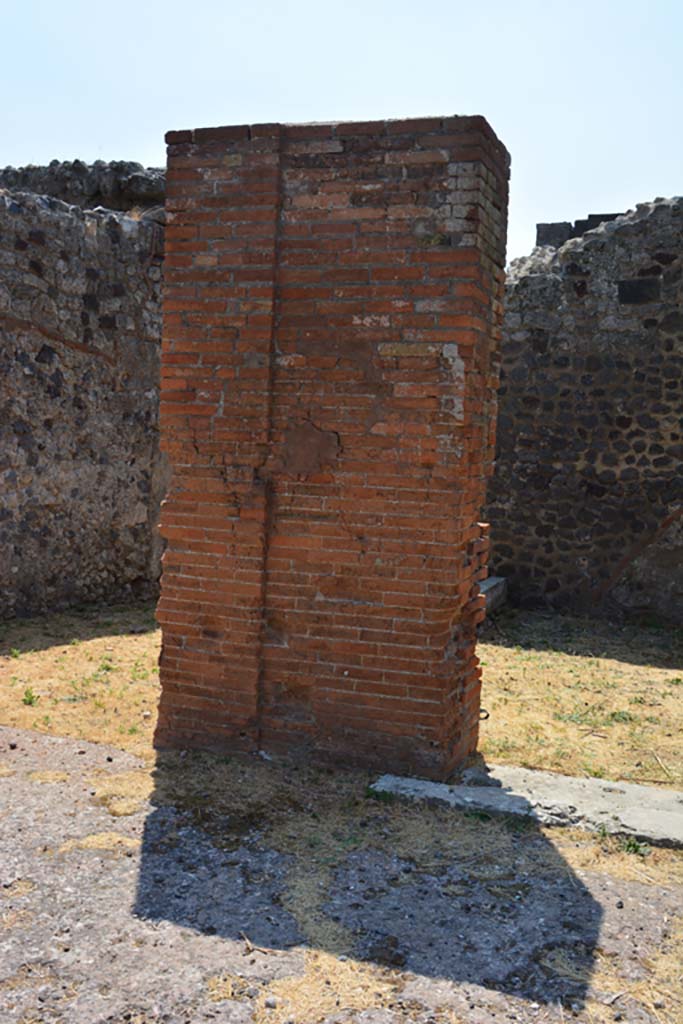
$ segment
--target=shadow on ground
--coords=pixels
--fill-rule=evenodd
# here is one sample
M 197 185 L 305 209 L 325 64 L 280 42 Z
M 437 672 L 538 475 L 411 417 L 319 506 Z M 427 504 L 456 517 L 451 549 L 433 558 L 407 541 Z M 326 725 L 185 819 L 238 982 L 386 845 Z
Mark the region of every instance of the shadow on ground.
M 458 813 L 444 808 L 380 802 L 366 795 L 366 777 L 325 773 L 249 759 L 230 760 L 199 754 L 160 754 L 156 768 L 152 810 L 145 823 L 136 904 L 136 915 L 151 921 L 169 921 L 196 931 L 278 950 L 300 945 L 454 982 L 463 982 L 541 1003 L 582 1006 L 590 979 L 602 914 L 599 903 L 536 825 Z M 557 963 L 572 965 L 558 972 Z
M 9 654 L 12 647 L 19 649 L 23 653 L 47 650 L 58 645 L 106 637 L 137 635 L 154 631 L 158 628 L 155 619 L 155 605 L 149 601 L 117 605 L 94 605 L 77 608 L 62 612 L 28 617 L 19 617 L 0 623 L 0 656 Z
M 495 646 L 539 652 L 550 652 L 590 658 L 608 658 L 628 664 L 678 670 L 683 665 L 683 628 L 668 624 L 647 625 L 622 622 L 613 622 L 544 611 L 533 611 L 507 608 L 501 611 L 485 623 L 480 638 Z

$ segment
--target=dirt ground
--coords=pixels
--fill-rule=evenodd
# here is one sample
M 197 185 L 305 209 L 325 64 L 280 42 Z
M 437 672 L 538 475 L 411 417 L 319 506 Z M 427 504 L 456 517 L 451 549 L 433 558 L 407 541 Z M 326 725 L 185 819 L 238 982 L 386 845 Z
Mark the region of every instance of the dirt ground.
M 10 624 L 2 636 L 0 680 L 0 1020 L 18 1024 L 195 1024 L 212 1020 L 243 1024 L 495 1024 L 499 1021 L 664 1024 L 683 1023 L 683 854 L 605 837 L 370 798 L 367 774 L 318 771 L 253 757 L 221 758 L 198 754 L 153 756 L 151 739 L 158 688 L 158 638 L 150 608 L 102 609 Z M 491 626 L 480 647 L 485 673 L 483 747 L 487 759 L 673 784 L 680 776 L 680 636 L 657 630 L 626 630 L 570 619 L 510 613 Z

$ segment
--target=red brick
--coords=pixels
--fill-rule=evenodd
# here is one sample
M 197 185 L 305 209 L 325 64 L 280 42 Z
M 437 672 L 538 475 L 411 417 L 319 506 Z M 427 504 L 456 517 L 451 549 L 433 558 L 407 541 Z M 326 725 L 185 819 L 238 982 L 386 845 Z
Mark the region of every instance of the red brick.
M 166 549 L 159 616 L 164 636 L 159 744 L 252 750 L 259 743 L 288 753 L 444 777 L 476 744 L 480 670 L 473 654 L 477 623 L 485 613 L 477 582 L 485 578 L 488 540 L 476 522 L 493 456 L 490 418 L 495 396 L 505 228 L 507 155 L 481 117 L 356 124 L 242 127 L 181 132 L 169 149 L 169 171 L 174 211 L 166 269 L 161 440 L 175 470 L 161 520 Z M 468 159 L 488 193 L 493 169 L 501 214 L 494 228 L 471 221 L 468 247 L 424 248 L 413 221 L 450 216 L 423 204 L 422 196 L 443 191 L 448 161 Z M 460 205 L 478 205 L 470 189 Z
M 182 143 L 188 143 L 192 142 L 193 136 L 192 130 L 177 130 L 175 131 L 168 131 L 165 136 L 165 141 L 167 145 L 176 145 Z

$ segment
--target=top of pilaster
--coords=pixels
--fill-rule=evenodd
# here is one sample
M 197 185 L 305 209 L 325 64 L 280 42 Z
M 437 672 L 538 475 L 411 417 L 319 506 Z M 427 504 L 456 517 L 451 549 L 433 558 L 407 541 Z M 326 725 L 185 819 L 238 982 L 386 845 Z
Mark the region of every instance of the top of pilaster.
M 166 141 L 169 146 L 184 145 L 227 144 L 255 139 L 276 139 L 288 142 L 320 141 L 325 139 L 343 141 L 354 137 L 375 136 L 379 138 L 394 137 L 414 137 L 419 145 L 421 135 L 430 138 L 433 145 L 436 136 L 456 136 L 464 140 L 468 137 L 473 145 L 485 145 L 504 174 L 509 175 L 510 158 L 506 149 L 484 117 L 479 115 L 454 115 L 437 117 L 349 122 L 315 122 L 299 124 L 276 123 L 211 127 L 167 132 Z

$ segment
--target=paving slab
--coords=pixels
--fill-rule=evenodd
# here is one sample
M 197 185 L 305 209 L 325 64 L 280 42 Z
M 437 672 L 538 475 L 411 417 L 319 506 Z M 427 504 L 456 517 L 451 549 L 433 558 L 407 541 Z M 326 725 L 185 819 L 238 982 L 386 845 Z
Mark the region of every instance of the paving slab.
M 488 616 L 500 608 L 506 603 L 508 587 L 506 578 L 497 576 L 490 576 L 479 584 L 480 593 L 485 597 L 486 603 L 486 612 Z
M 563 826 L 573 825 L 591 830 L 629 836 L 656 845 L 683 849 L 683 792 L 629 783 L 590 778 L 579 778 L 512 766 L 492 766 L 486 771 L 478 768 L 466 770 L 459 784 L 451 785 L 385 774 L 371 786 L 373 791 L 410 799 L 443 803 L 460 810 L 519 816 L 532 819 L 542 825 Z

